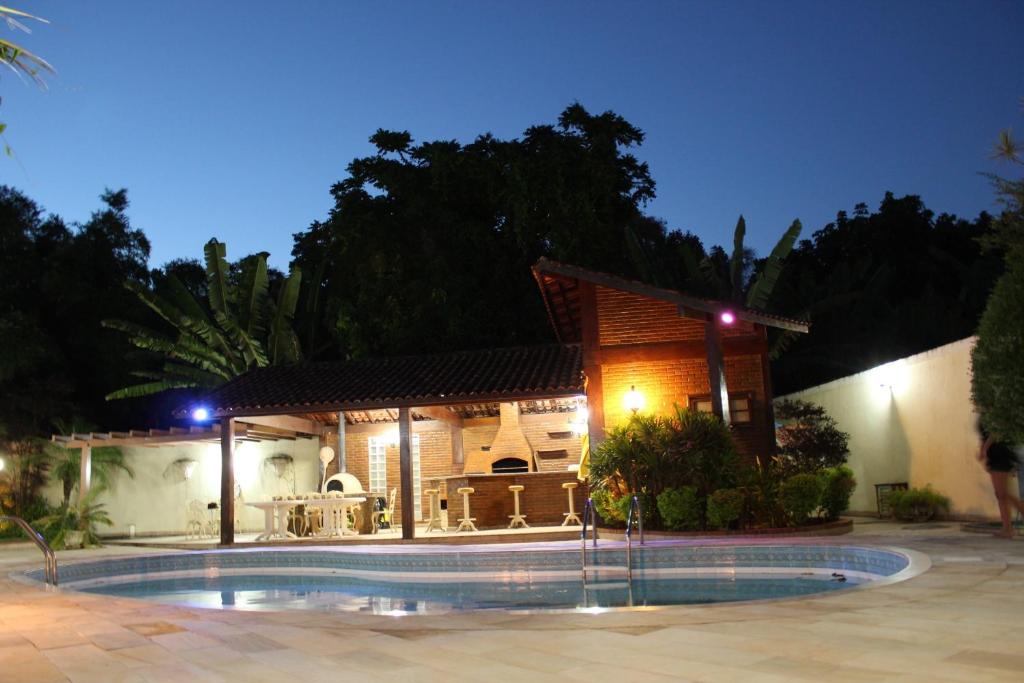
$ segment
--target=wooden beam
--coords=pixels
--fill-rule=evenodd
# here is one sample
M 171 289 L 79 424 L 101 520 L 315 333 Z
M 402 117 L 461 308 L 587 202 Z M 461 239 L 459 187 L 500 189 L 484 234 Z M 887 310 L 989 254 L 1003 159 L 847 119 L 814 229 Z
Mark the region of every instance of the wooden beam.
M 729 402 L 718 328 L 715 320 L 711 319 L 706 324 L 706 344 L 710 394 L 713 413 L 721 418 L 726 425 L 730 424 Z
M 91 487 L 91 477 L 92 473 L 91 462 L 91 446 L 88 444 L 81 446 L 80 463 L 79 501 L 83 503 Z
M 588 409 L 588 431 L 590 448 L 595 449 L 605 438 L 605 405 L 603 393 L 603 375 L 602 371 L 596 286 L 592 282 L 582 281 L 579 283 L 581 307 L 581 323 L 582 361 Z
M 235 486 L 233 465 L 234 459 L 234 420 L 230 418 L 221 418 L 221 427 L 220 431 L 221 443 L 221 466 L 220 535 L 221 545 L 230 546 L 234 544 L 234 490 Z
M 412 463 L 412 441 L 410 408 L 403 407 L 399 409 L 398 423 L 399 427 L 400 471 L 402 535 L 402 539 L 413 539 L 415 535 L 414 497 Z
M 600 347 L 598 359 L 602 365 L 610 365 L 640 362 L 652 362 L 682 359 L 693 359 L 704 358 L 706 354 L 706 343 L 698 340 L 658 342 L 635 344 L 607 345 Z M 762 338 L 745 336 L 720 338 L 720 345 L 723 356 L 728 357 L 748 355 L 759 355 L 767 351 L 766 341 Z
M 237 418 L 239 422 L 281 430 L 317 436 L 323 434 L 323 425 L 315 420 L 289 415 L 269 415 L 265 416 L 249 416 Z
M 347 425 L 344 412 L 339 410 L 338 416 L 339 420 L 338 429 L 338 451 L 336 456 L 339 470 L 339 472 L 347 472 L 347 452 L 346 448 L 347 438 Z
M 775 455 L 777 448 L 773 400 L 773 389 L 767 341 L 767 327 L 761 327 L 760 331 L 765 341 L 765 351 L 760 354 L 763 392 L 762 396 L 765 406 L 764 417 L 768 422 L 765 430 L 766 434 L 764 446 L 764 453 L 770 456 Z
M 461 417 L 446 407 L 440 406 L 426 406 L 413 408 L 413 412 L 427 418 L 443 421 L 461 428 L 463 423 Z

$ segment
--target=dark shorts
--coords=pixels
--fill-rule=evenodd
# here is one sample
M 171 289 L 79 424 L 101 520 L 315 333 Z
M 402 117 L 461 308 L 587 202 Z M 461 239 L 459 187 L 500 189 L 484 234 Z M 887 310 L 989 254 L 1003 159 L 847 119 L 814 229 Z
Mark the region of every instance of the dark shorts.
M 987 451 L 986 464 L 986 468 L 992 472 L 1010 472 L 1017 468 L 1018 462 L 1016 454 L 1012 449 L 1005 445 L 997 442 L 992 444 Z

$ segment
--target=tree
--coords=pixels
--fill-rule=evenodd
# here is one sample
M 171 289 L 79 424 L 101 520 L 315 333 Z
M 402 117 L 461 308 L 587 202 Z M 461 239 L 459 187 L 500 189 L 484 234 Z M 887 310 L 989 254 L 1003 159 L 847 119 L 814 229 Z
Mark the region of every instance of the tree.
M 42 58 L 16 44 L 5 39 L 0 39 L 0 61 L 20 77 L 26 77 L 43 89 L 46 85 L 42 75 L 55 73 L 53 67 Z M 29 19 L 49 24 L 46 20 L 9 7 L 0 6 L 0 18 L 13 30 L 21 30 L 30 34 L 28 27 L 21 23 L 20 19 Z M 0 137 L 3 136 L 7 127 L 5 123 L 0 123 Z M 11 147 L 5 142 L 5 151 L 8 155 L 12 154 Z
M 648 168 L 630 153 L 643 142 L 643 132 L 611 111 L 594 116 L 577 103 L 563 111 L 555 125 L 532 126 L 519 138 L 504 141 L 485 133 L 466 145 L 447 140 L 414 144 L 410 133 L 380 130 L 370 138 L 377 152 L 349 163 L 347 177 L 332 187 L 334 206 L 328 217 L 296 235 L 292 262 L 309 274 L 299 328 L 312 357 L 359 356 L 548 342 L 546 316 L 529 268 L 541 255 L 609 272 L 634 275 L 627 254 L 625 226 L 642 220 L 641 207 L 654 196 L 655 185 Z M 645 227 L 659 233 L 660 225 L 647 223 Z
M 278 288 L 276 299 L 270 295 L 267 253 L 262 253 L 244 259 L 233 273 L 226 260 L 226 246 L 213 238 L 204 247 L 208 308 L 204 306 L 173 272 L 165 272 L 156 291 L 130 279 L 124 285 L 164 321 L 170 333 L 119 319 L 104 319 L 103 326 L 123 332 L 134 346 L 154 354 L 165 361 L 159 369 L 134 371 L 133 375 L 150 381 L 120 389 L 109 394 L 107 400 L 143 396 L 181 388 L 212 388 L 254 367 L 298 362 L 302 354 L 292 323 L 301 281 L 301 271 L 295 267 Z
M 117 474 L 120 472 L 134 479 L 134 470 L 126 461 L 123 451 L 116 447 L 99 447 L 91 450 L 90 462 L 94 485 L 106 490 L 113 490 Z M 81 478 L 81 449 L 69 449 L 50 446 L 50 475 L 62 482 L 62 503 L 65 508 L 69 505 L 73 491 L 79 486 Z M 67 435 L 77 432 L 91 431 L 91 427 L 80 424 L 67 424 L 59 420 L 54 423 L 58 432 Z
M 978 341 L 972 352 L 972 398 L 980 414 L 984 427 L 1004 440 L 1019 444 L 1024 443 L 1024 353 L 1024 318 L 1022 306 L 1024 299 L 1024 179 L 1015 180 L 993 177 L 996 190 L 1005 208 L 996 222 L 996 229 L 988 244 L 1001 249 L 1005 255 L 1005 272 L 997 282 L 988 300 L 978 328 Z M 1018 144 L 1008 132 L 1003 132 L 997 147 L 997 155 L 1014 164 L 1021 164 Z
M 773 293 L 775 312 L 811 320 L 810 332 L 787 340 L 788 346 L 773 364 L 773 384 L 779 394 L 796 391 L 966 337 L 975 331 L 989 291 L 1002 270 L 1002 256 L 999 250 L 984 251 L 979 241 L 993 232 L 991 217 L 983 213 L 971 222 L 946 214 L 935 216 L 917 196 L 897 197 L 888 192 L 874 213 L 860 204 L 851 215 L 840 211 L 836 219 L 797 245 L 788 258 Z
M 776 430 L 778 445 L 778 463 L 785 476 L 800 474 L 815 474 L 826 468 L 839 467 L 845 463 L 849 455 L 848 434 L 839 430 L 834 419 L 829 416 L 823 407 L 806 401 L 785 399 L 775 407 L 775 417 L 783 423 Z

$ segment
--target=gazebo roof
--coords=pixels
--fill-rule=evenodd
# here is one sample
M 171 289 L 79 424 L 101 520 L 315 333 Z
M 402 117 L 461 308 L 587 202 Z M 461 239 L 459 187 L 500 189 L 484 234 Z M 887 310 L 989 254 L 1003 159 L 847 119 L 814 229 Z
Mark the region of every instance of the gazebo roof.
M 552 344 L 539 346 L 506 348 L 372 359 L 332 363 L 312 363 L 254 369 L 232 380 L 202 398 L 176 411 L 181 417 L 200 405 L 208 410 L 211 417 L 235 417 L 253 415 L 290 414 L 294 415 L 330 411 L 425 406 L 437 406 L 494 401 L 519 401 L 580 395 L 584 392 L 580 348 L 577 344 Z

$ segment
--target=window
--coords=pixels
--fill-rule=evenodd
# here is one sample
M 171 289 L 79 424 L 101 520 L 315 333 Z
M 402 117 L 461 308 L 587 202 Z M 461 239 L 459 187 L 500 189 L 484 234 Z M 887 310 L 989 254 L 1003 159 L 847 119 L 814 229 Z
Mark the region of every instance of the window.
M 752 403 L 751 394 L 747 393 L 729 394 L 729 408 L 731 424 L 738 425 L 749 425 L 752 421 L 752 412 L 751 407 Z M 709 395 L 690 397 L 690 408 L 702 412 L 712 412 L 712 402 Z
M 386 464 L 388 439 L 384 437 L 372 436 L 368 438 L 369 468 L 369 487 L 371 492 L 387 494 L 388 489 Z M 414 512 L 416 520 L 422 520 L 422 493 L 420 459 L 420 442 L 419 435 L 412 435 L 412 465 L 414 500 Z
M 370 491 L 377 493 L 387 493 L 386 452 L 386 439 L 382 437 L 371 436 L 368 440 L 369 462 L 369 483 Z

